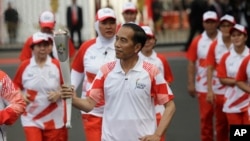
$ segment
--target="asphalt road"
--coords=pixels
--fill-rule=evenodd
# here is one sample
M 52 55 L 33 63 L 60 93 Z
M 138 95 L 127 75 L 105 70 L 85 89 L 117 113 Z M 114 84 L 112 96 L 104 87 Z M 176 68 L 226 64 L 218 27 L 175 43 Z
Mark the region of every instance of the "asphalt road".
M 176 111 L 175 115 L 169 128 L 166 133 L 167 141 L 200 141 L 200 137 L 198 107 L 197 99 L 190 97 L 187 92 L 187 77 L 186 72 L 187 68 L 187 60 L 183 57 L 179 57 L 178 55 L 168 58 L 171 67 L 174 75 L 174 81 L 171 87 L 175 95 Z M 73 108 L 72 117 L 72 127 L 69 131 L 69 141 L 84 141 L 85 139 L 82 127 L 81 119 L 79 111 Z M 24 136 L 20 121 L 17 121 L 14 125 L 7 127 L 8 133 L 8 141 L 25 141 Z M 12 64 L 0 64 L 0 68 L 6 72 L 12 77 L 14 76 L 18 63 L 14 63 Z M 8 57 L 17 57 L 19 53 L 0 52 L 0 60 L 3 58 L 4 54 Z M 162 52 L 166 50 L 164 50 L 157 50 Z

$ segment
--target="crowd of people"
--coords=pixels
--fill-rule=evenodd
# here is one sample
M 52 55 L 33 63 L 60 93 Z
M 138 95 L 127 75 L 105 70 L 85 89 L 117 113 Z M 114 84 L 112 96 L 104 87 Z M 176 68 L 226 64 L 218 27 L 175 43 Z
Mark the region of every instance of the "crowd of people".
M 226 14 L 221 17 L 214 11 L 207 11 L 203 14 L 202 23 L 204 31 L 193 39 L 187 52 L 188 68 L 188 92 L 193 97 L 197 97 L 199 106 L 200 120 L 201 141 L 213 141 L 215 137 L 217 141 L 229 141 L 229 133 L 230 125 L 249 125 L 249 104 L 250 100 L 249 93 L 249 77 L 247 68 L 249 61 L 249 49 L 247 45 L 248 31 L 244 26 L 236 22 L 235 18 L 231 15 Z
M 135 23 L 138 10 L 135 4 L 127 1 L 123 6 L 122 15 L 125 23 L 117 23 L 117 17 L 113 9 L 107 7 L 97 10 L 94 26 L 97 36 L 92 39 L 81 42 L 78 50 L 76 52 L 72 38 L 68 41 L 71 73 L 71 85 L 65 85 L 62 78 L 61 70 L 53 33 L 56 21 L 54 15 L 51 11 L 43 11 L 39 17 L 40 30 L 29 37 L 24 45 L 19 57 L 21 62 L 12 81 L 5 72 L 0 71 L 0 130 L 2 131 L 4 126 L 12 124 L 20 117 L 26 140 L 51 141 L 51 140 L 68 141 L 68 133 L 65 123 L 66 114 L 65 99 L 72 98 L 72 106 L 80 110 L 82 115 L 83 132 L 86 136 L 86 141 L 125 141 L 129 140 L 152 141 L 166 141 L 165 134 L 176 110 L 173 93 L 170 86 L 174 79 L 171 69 L 165 57 L 154 50 L 157 39 L 151 26 Z M 200 122 L 201 141 L 213 141 L 215 137 L 217 141 L 229 141 L 229 125 L 238 124 L 242 125 L 250 124 L 249 115 L 250 92 L 249 81 L 250 75 L 248 71 L 250 56 L 247 41 L 249 32 L 245 26 L 239 23 L 233 15 L 225 14 L 219 15 L 216 11 L 208 10 L 202 16 L 202 26 L 204 30 L 192 40 L 187 50 L 187 59 L 188 91 L 190 96 L 198 98 Z M 6 141 L 6 133 L 0 131 L 0 141 Z M 81 86 L 81 98 L 75 91 Z M 73 11 L 78 6 L 72 5 Z
M 40 30 L 29 37 L 25 43 L 20 54 L 19 58 L 21 62 L 12 81 L 16 92 L 11 92 L 2 91 L 3 89 L 11 89 L 11 87 L 1 88 L 3 101 L 8 100 L 3 96 L 14 94 L 19 97 L 20 105 L 15 106 L 12 110 L 18 109 L 17 114 L 9 123 L 8 118 L 10 117 L 1 111 L 1 115 L 6 121 L 1 122 L 1 126 L 13 123 L 20 116 L 25 136 L 25 140 L 30 141 L 36 140 L 43 141 L 57 140 L 58 141 L 68 141 L 68 133 L 65 123 L 66 114 L 65 99 L 72 98 L 72 105 L 76 108 L 82 111 L 82 123 L 86 139 L 90 141 L 113 140 L 137 140 L 146 141 L 165 140 L 165 133 L 173 117 L 175 110 L 174 96 L 169 86 L 173 80 L 173 76 L 169 65 L 166 59 L 163 55 L 156 53 L 153 49 L 157 40 L 151 27 L 144 25 L 135 22 L 138 10 L 135 4 L 131 2 L 124 3 L 122 14 L 126 23 L 117 24 L 117 18 L 113 9 L 109 8 L 102 8 L 97 11 L 96 16 L 96 20 L 94 26 L 97 34 L 96 38 L 81 42 L 80 49 L 76 52 L 72 38 L 69 39 L 69 56 L 71 59 L 71 86 L 64 85 L 62 77 L 58 54 L 53 36 L 53 31 L 56 23 L 54 14 L 50 11 L 44 11 L 39 16 L 39 21 Z M 77 98 L 75 90 L 82 84 L 82 96 Z M 118 123 L 122 130 L 115 129 Z M 129 128 L 128 123 L 134 123 Z M 130 116 L 126 116 L 129 110 Z M 8 106 L 7 110 L 13 107 Z M 116 115 L 111 118 L 110 115 Z M 4 107 L 0 107 L 5 111 Z

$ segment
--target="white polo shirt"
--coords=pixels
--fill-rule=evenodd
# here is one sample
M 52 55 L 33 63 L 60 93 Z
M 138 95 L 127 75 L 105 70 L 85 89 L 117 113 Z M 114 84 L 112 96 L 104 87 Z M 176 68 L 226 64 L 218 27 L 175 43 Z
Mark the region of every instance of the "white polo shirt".
M 116 59 L 114 47 L 114 40 L 108 44 L 103 45 L 100 40 L 100 38 L 96 38 L 89 41 L 85 43 L 81 46 L 79 51 L 77 55 L 74 60 L 72 67 L 72 70 L 77 72 L 81 74 L 83 76 L 78 76 L 81 77 L 85 76 L 84 78 L 82 90 L 82 96 L 80 97 L 85 98 L 86 96 L 86 92 L 89 88 L 96 75 L 98 71 L 102 65 L 108 62 L 113 61 Z M 103 112 L 103 107 L 101 106 L 102 107 L 97 106 L 90 112 L 86 114 L 93 114 L 93 115 L 101 117 Z M 77 82 L 74 82 L 79 78 L 74 78 L 74 75 L 71 79 L 73 85 L 76 85 Z M 84 112 L 82 111 L 82 113 L 86 113 Z
M 219 78 L 217 76 L 217 68 L 220 61 L 223 55 L 229 51 L 231 48 L 232 50 L 232 44 L 228 49 L 222 39 L 222 36 L 219 36 L 217 40 L 212 43 L 209 49 L 209 51 L 207 57 L 207 65 L 209 66 L 213 66 L 214 68 L 212 79 L 212 84 L 213 92 L 216 94 L 220 95 L 224 95 L 225 91 L 225 86 L 221 84 Z
M 58 60 L 52 59 L 48 56 L 46 61 L 43 67 L 39 67 L 35 61 L 34 56 L 31 59 L 23 61 L 19 67 L 17 71 L 16 75 L 14 79 L 14 83 L 26 93 L 30 94 L 29 100 L 32 102 L 28 105 L 27 105 L 25 113 L 21 117 L 22 125 L 27 127 L 31 126 L 36 127 L 43 129 L 56 129 L 64 127 L 64 118 L 65 114 L 64 103 L 62 99 L 60 99 L 56 102 L 53 103 L 48 100 L 48 91 L 55 91 L 59 90 L 60 86 L 62 83 L 62 79 Z
M 221 36 L 219 31 L 218 30 L 217 37 L 213 40 L 206 35 L 208 34 L 204 31 L 203 33 L 198 36 L 194 38 L 187 53 L 187 59 L 190 61 L 195 62 L 196 67 L 195 82 L 195 87 L 197 92 L 206 93 L 207 93 L 207 73 L 206 60 L 208 52 L 209 49 L 212 42 L 219 36 Z
M 138 140 L 138 138 L 155 132 L 156 128 L 155 110 L 154 107 L 155 104 L 164 104 L 173 99 L 173 95 L 171 90 L 165 80 L 163 76 L 159 71 L 154 65 L 139 59 L 136 65 L 126 75 L 121 67 L 120 60 L 113 61 L 101 67 L 101 71 L 99 71 L 88 94 L 88 95 L 98 103 L 104 104 L 105 103 L 103 116 L 102 135 L 102 141 L 133 141 Z
M 236 76 L 241 63 L 245 57 L 249 55 L 249 50 L 246 46 L 243 52 L 244 53 L 239 54 L 235 52 L 234 48 L 230 50 L 231 51 L 225 54 L 224 54 L 222 58 L 217 71 L 218 71 L 218 77 L 221 78 L 231 78 L 236 79 Z M 246 110 L 249 104 L 249 95 L 247 94 L 238 87 L 235 85 L 233 86 L 226 86 L 225 96 L 226 100 L 223 106 L 223 112 L 230 113 L 239 113 Z

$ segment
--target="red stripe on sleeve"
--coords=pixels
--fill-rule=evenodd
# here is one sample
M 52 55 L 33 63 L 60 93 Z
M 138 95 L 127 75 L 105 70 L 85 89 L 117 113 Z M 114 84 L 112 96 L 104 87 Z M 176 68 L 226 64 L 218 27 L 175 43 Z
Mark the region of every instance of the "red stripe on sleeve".
M 199 35 L 192 40 L 194 41 L 192 41 L 190 46 L 189 47 L 187 54 L 187 59 L 193 62 L 196 60 L 197 60 L 197 55 L 198 43 L 200 40 L 202 36 L 201 34 Z
M 19 89 L 23 90 L 22 77 L 23 73 L 25 69 L 30 63 L 30 59 L 23 61 L 17 70 L 17 71 L 13 80 L 14 83 L 16 87 L 21 88 Z
M 72 69 L 73 69 L 78 72 L 83 73 L 84 71 L 84 65 L 83 67 L 84 61 L 84 56 L 86 52 L 86 51 L 90 46 L 96 42 L 96 39 L 92 39 L 92 40 L 87 41 L 83 44 L 80 46 L 80 48 L 75 57 L 72 64 Z
M 213 41 L 209 48 L 208 54 L 206 60 L 207 66 L 213 66 L 215 69 L 216 65 L 215 54 L 215 49 L 217 45 L 217 44 L 218 43 L 216 39 L 215 41 Z
M 245 58 L 244 59 L 241 64 L 239 68 L 238 72 L 236 76 L 236 81 L 247 81 L 247 72 L 246 72 L 248 64 L 250 60 L 250 55 Z
M 230 52 L 227 53 L 223 55 L 217 68 L 217 72 L 218 72 L 217 76 L 220 78 L 226 78 L 227 76 L 226 64 L 226 60 L 230 54 Z

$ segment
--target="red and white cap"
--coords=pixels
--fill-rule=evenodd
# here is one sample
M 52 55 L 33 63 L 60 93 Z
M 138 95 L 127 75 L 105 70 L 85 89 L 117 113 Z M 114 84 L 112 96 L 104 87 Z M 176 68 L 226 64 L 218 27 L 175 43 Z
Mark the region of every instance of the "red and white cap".
M 236 22 L 233 16 L 227 14 L 225 15 L 224 16 L 220 18 L 220 22 L 226 21 L 232 23 L 233 24 L 237 23 Z
M 208 11 L 204 13 L 203 16 L 203 21 L 212 20 L 217 21 L 218 20 L 218 16 L 217 16 L 216 12 L 212 11 Z
M 32 38 L 32 42 L 33 46 L 35 44 L 37 44 L 43 41 L 53 41 L 52 37 L 49 35 L 45 33 L 39 32 L 37 32 L 33 34 Z
M 233 26 L 230 30 L 230 34 L 232 34 L 233 31 L 236 30 L 246 35 L 247 35 L 247 31 L 245 27 L 244 26 L 239 24 L 235 24 L 234 27 Z
M 40 27 L 43 28 L 43 27 L 47 27 L 53 29 L 55 25 L 55 18 L 54 14 L 50 11 L 46 11 L 42 12 L 42 13 L 39 18 Z
M 116 19 L 115 13 L 112 9 L 108 8 L 103 8 L 99 9 L 96 15 L 96 20 L 98 21 L 102 21 L 108 18 L 111 18 Z
M 143 29 L 147 36 L 154 37 L 154 34 L 149 26 L 141 26 L 142 30 Z
M 126 10 L 127 11 L 137 12 L 137 9 L 134 3 L 130 2 L 125 2 L 127 3 L 124 3 L 122 12 L 123 14 Z

